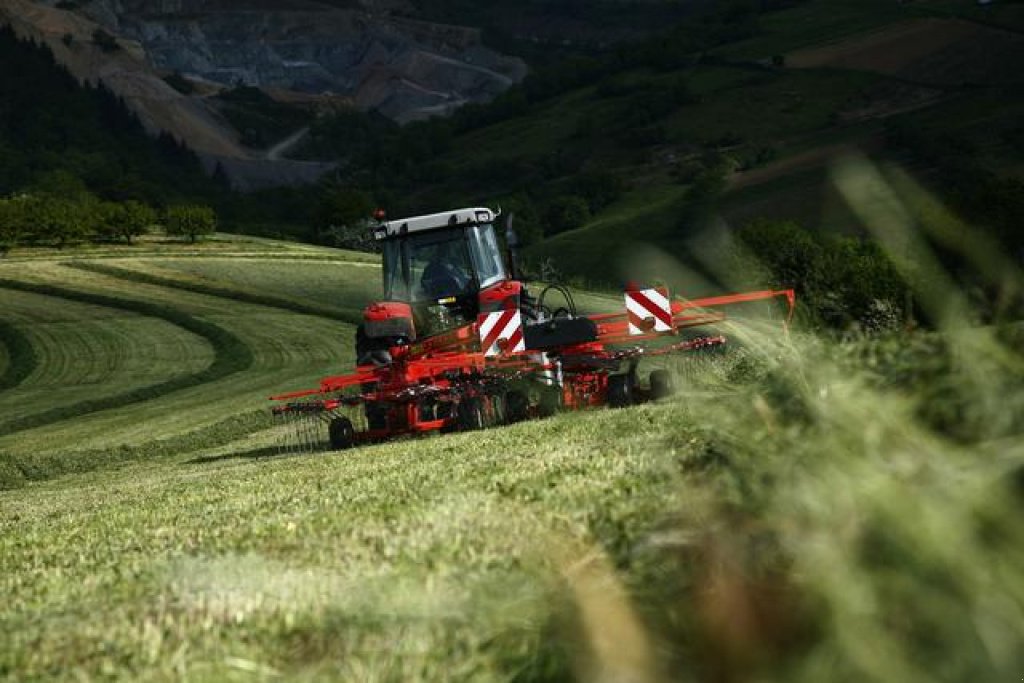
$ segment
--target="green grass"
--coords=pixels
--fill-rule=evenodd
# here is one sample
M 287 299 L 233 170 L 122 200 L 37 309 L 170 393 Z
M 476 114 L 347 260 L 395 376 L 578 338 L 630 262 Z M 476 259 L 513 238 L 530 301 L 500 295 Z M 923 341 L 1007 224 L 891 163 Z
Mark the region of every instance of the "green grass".
M 218 233 L 195 244 L 186 240 L 170 239 L 160 235 L 145 235 L 134 240 L 132 244 L 91 243 L 76 245 L 71 250 L 47 247 L 13 248 L 4 259 L 5 262 L 119 258 L 134 257 L 170 257 L 191 259 L 215 257 L 263 256 L 284 257 L 299 260 L 325 260 L 374 263 L 380 260 L 373 255 L 349 250 L 327 248 L 313 245 L 275 240 L 253 236 Z
M 760 23 L 762 35 L 718 48 L 715 53 L 734 59 L 760 59 L 806 47 L 830 42 L 902 20 L 918 17 L 930 13 L 929 9 L 918 7 L 921 3 L 902 4 L 885 0 L 812 0 L 798 4 L 793 8 L 764 15 Z
M 298 306 L 297 312 L 317 313 L 357 323 L 361 320 L 361 312 L 364 305 L 380 297 L 382 283 L 379 261 L 358 264 L 322 261 L 275 259 L 271 265 L 266 259 L 228 258 L 204 259 L 134 259 L 116 262 L 119 269 L 163 277 L 186 286 L 221 288 L 235 296 L 239 289 L 280 307 Z
M 262 257 L 103 260 L 115 269 L 68 268 L 51 258 L 0 264 L 0 275 L 36 289 L 61 288 L 93 302 L 58 300 L 51 315 L 74 310 L 101 325 L 146 319 L 118 312 L 111 298 L 166 309 L 227 330 L 252 351 L 253 367 L 202 385 L 1 438 L 0 477 L 20 486 L 0 493 L 0 679 L 483 681 L 628 680 L 901 681 L 1015 680 L 1024 666 L 1024 532 L 1018 521 L 1024 506 L 1024 359 L 1020 354 L 1021 328 L 961 328 L 839 343 L 748 322 L 729 326 L 730 353 L 674 360 L 681 391 L 671 400 L 620 410 L 594 410 L 480 432 L 401 440 L 340 453 L 277 456 L 281 428 L 267 426 L 266 394 L 305 386 L 351 362 L 351 325 L 253 301 L 258 295 L 314 305 L 338 283 L 359 285 L 333 292 L 338 306 L 355 306 L 370 267 L 296 261 L 269 248 Z M 615 206 L 604 250 L 651 206 L 675 197 L 655 194 Z M 34 384 L 37 373 L 0 396 L 6 407 Z M 617 306 L 617 299 L 581 293 L 583 307 Z M 934 279 L 934 298 L 956 303 L 959 297 Z M 30 339 L 44 323 L 18 318 L 18 329 Z M 52 329 L 73 345 L 72 327 Z
M 633 264 L 626 263 L 631 243 L 659 243 L 672 233 L 680 218 L 680 207 L 685 192 L 682 186 L 652 186 L 629 194 L 585 226 L 554 236 L 526 250 L 525 255 L 536 268 L 547 259 L 561 272 L 570 277 L 579 276 L 592 283 L 619 286 L 627 279 Z
M 833 117 L 842 111 L 862 90 L 881 79 L 872 74 L 824 70 L 793 71 L 767 72 L 742 88 L 728 89 L 707 97 L 701 106 L 681 111 L 666 123 L 670 134 L 680 139 L 714 141 L 727 136 L 738 137 L 744 144 L 777 145 L 788 138 L 835 127 Z

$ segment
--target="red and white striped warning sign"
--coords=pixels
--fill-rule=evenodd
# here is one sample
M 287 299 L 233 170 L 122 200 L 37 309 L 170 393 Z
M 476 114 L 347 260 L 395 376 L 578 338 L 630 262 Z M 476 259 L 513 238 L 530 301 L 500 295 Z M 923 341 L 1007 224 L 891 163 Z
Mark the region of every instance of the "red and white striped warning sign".
M 634 335 L 640 335 L 655 332 L 670 332 L 673 328 L 671 306 L 667 288 L 659 287 L 650 289 L 625 291 L 625 300 L 628 316 L 629 334 Z
M 488 358 L 506 353 L 518 353 L 526 350 L 523 332 L 523 324 L 521 314 L 517 308 L 509 308 L 498 312 L 482 314 L 478 317 L 478 327 L 481 347 Z

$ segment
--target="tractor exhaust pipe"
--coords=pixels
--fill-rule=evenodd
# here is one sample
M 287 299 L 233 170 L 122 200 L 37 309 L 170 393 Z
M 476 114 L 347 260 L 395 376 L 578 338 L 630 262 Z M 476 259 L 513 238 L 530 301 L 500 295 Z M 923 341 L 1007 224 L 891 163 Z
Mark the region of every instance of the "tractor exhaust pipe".
M 520 245 L 519 239 L 513 227 L 514 217 L 514 213 L 509 213 L 506 222 L 506 241 L 508 248 L 508 260 L 511 280 L 520 280 L 520 271 L 518 263 L 518 252 Z

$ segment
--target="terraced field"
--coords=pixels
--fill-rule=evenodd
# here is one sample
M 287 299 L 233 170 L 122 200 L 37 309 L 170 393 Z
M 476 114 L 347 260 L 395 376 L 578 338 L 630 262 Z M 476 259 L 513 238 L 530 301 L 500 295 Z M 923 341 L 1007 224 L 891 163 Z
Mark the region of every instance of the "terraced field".
M 678 399 L 618 411 L 600 410 L 489 430 L 370 446 L 339 454 L 278 455 L 264 400 L 272 392 L 305 386 L 351 362 L 352 314 L 375 289 L 379 270 L 364 256 L 280 244 L 224 241 L 201 252 L 164 246 L 66 254 L 17 254 L 0 268 L 0 378 L 22 374 L 0 396 L 0 564 L 0 680 L 631 681 L 1009 680 L 1024 668 L 1024 537 L 1018 521 L 1022 503 L 1024 372 L 1012 331 L 980 329 L 964 334 L 914 336 L 839 348 L 799 333 L 751 338 L 744 348 L 688 366 Z M 586 309 L 618 307 L 618 296 L 579 295 Z M 956 441 L 933 425 L 948 425 L 952 415 L 965 423 Z

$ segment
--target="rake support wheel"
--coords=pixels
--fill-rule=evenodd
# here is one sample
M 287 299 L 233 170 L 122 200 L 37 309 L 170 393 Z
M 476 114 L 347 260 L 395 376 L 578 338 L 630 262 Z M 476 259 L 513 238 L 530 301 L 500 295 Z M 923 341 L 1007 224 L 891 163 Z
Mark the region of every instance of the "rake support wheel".
M 336 417 L 330 422 L 328 431 L 330 445 L 333 450 L 343 450 L 352 447 L 355 441 L 355 431 L 352 422 L 346 417 Z
M 459 402 L 457 410 L 457 416 L 458 426 L 460 431 L 470 431 L 483 429 L 485 425 L 483 401 L 477 397 L 465 398 Z
M 631 375 L 627 374 L 613 374 L 608 376 L 607 389 L 607 402 L 610 407 L 619 408 L 628 406 L 633 403 L 633 384 Z
M 520 391 L 514 390 L 507 392 L 505 400 L 506 419 L 507 423 L 515 423 L 523 421 L 529 418 L 529 401 L 526 395 Z

